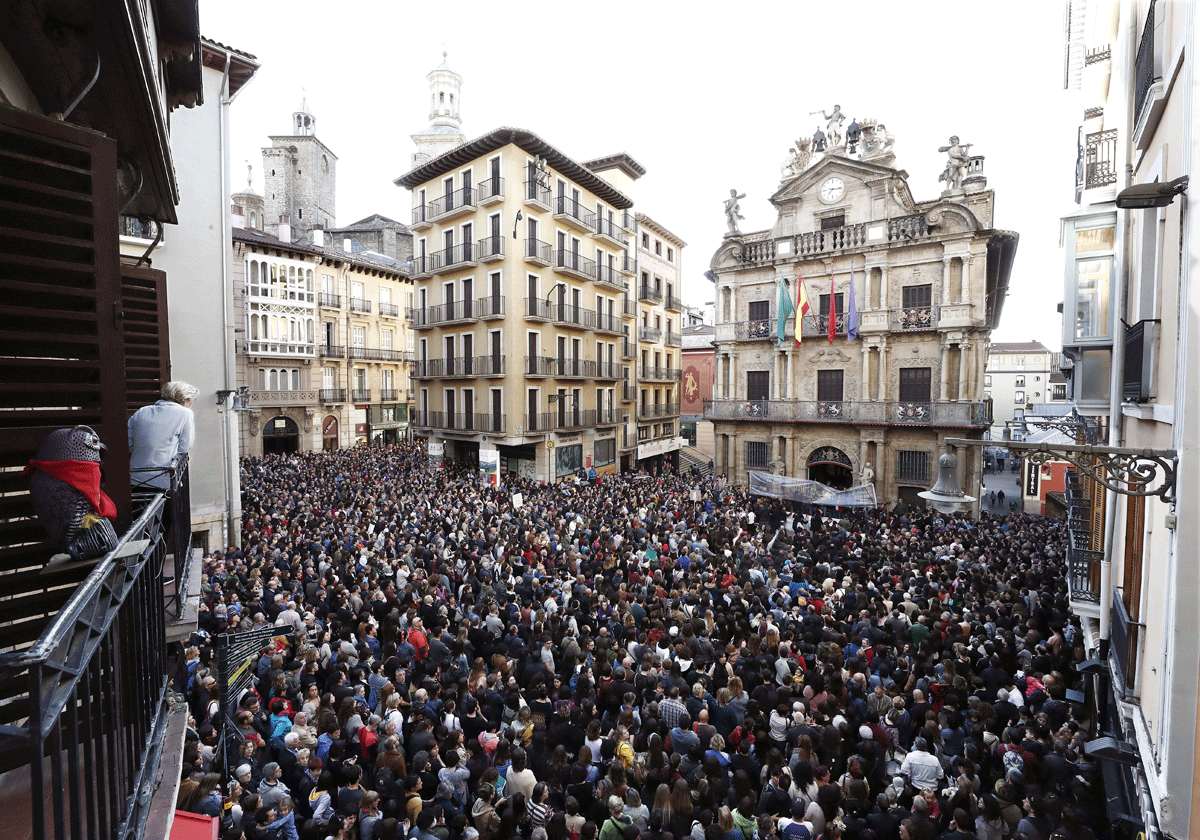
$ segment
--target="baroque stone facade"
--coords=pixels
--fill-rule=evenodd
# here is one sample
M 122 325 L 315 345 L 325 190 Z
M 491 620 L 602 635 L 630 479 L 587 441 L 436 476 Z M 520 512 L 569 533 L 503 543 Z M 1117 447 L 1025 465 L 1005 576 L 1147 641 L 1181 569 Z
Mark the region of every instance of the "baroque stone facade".
M 716 369 L 712 400 L 706 403 L 704 416 L 715 424 L 717 469 L 744 485 L 750 470 L 769 470 L 841 487 L 857 485 L 869 464 L 880 503 L 920 503 L 915 494 L 935 481 L 937 460 L 947 437 L 982 437 L 991 409 L 984 396 L 983 371 L 990 332 L 998 324 L 1018 235 L 991 228 L 994 193 L 987 189 L 980 155 L 963 164 L 968 177 L 933 201 L 915 200 L 905 171 L 894 167 L 889 135 L 887 155 L 848 154 L 844 144 L 812 153 L 813 159 L 788 171 L 769 199 L 779 215 L 771 230 L 727 234 L 709 264 L 716 295 Z M 980 464 L 976 451 L 958 452 L 963 487 L 979 486 Z

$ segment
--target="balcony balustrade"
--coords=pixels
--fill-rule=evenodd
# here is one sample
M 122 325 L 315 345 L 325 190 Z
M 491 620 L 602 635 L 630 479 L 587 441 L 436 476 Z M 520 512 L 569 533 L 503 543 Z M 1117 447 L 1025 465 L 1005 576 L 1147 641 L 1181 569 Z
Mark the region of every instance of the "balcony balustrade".
M 576 327 L 584 329 L 594 329 L 596 325 L 596 313 L 592 310 L 568 303 L 563 304 L 551 303 L 550 308 L 551 318 L 556 324 Z
M 369 300 L 351 297 L 349 300 L 349 309 L 353 312 L 368 314 L 372 311 L 372 302 Z
M 320 403 L 325 404 L 346 403 L 346 389 L 342 388 L 323 388 L 318 391 L 318 398 Z
M 428 222 L 443 222 L 475 211 L 477 198 L 475 189 L 470 186 L 458 188 L 428 203 L 425 218 Z
M 886 229 L 881 223 L 867 222 L 852 224 L 837 228 L 807 232 L 778 240 L 766 240 L 746 243 L 739 260 L 744 263 L 769 263 L 780 257 L 779 241 L 787 243 L 785 259 L 794 259 L 793 255 L 802 257 L 823 254 L 853 251 L 889 244 L 901 244 L 911 241 L 922 240 L 930 236 L 930 227 L 923 214 L 919 213 L 887 220 Z
M 641 326 L 638 330 L 639 341 L 648 342 L 657 342 L 661 340 L 663 331 L 659 328 L 645 326 Z
M 526 262 L 531 264 L 544 267 L 550 265 L 553 257 L 553 249 L 550 244 L 534 238 L 528 238 L 524 240 L 524 246 L 523 257 Z
M 643 404 L 639 406 L 637 414 L 639 419 L 650 419 L 680 415 L 680 403 L 674 402 L 675 403 Z
M 637 314 L 637 302 L 629 297 L 624 297 L 622 300 L 622 311 L 621 313 L 623 318 L 635 318 Z
M 525 356 L 525 375 L 528 377 L 547 377 L 553 375 L 554 365 L 556 360 L 552 357 L 540 356 Z
M 842 423 L 881 425 L 919 425 L 939 427 L 958 427 L 981 428 L 989 425 L 987 402 L 921 402 L 836 400 L 830 401 L 762 400 L 715 399 L 704 401 L 705 419 L 720 420 L 787 422 Z
M 476 299 L 475 304 L 475 309 L 476 317 L 482 320 L 488 320 L 492 319 L 503 318 L 505 313 L 504 302 L 504 297 L 500 295 L 493 295 Z
M 414 279 L 429 276 L 432 272 L 433 261 L 431 255 L 427 254 L 417 254 L 412 257 L 412 275 Z
M 366 403 L 371 401 L 372 397 L 372 390 L 368 388 L 355 388 L 352 392 L 352 401 L 356 403 Z
M 396 389 L 392 388 L 382 388 L 380 391 L 380 403 L 394 402 L 398 400 L 398 393 Z
M 480 205 L 488 205 L 503 200 L 504 194 L 504 179 L 500 176 L 495 175 L 485 178 L 476 185 L 476 199 Z
M 551 305 L 549 301 L 539 297 L 530 297 L 525 299 L 525 317 L 532 320 L 549 321 L 551 318 Z
M 487 263 L 497 261 L 504 258 L 504 238 L 500 235 L 494 235 L 478 240 L 475 244 L 475 258 L 480 262 Z
M 614 289 L 620 291 L 624 291 L 626 287 L 625 275 L 618 270 L 615 266 L 597 265 L 594 279 L 597 283 Z
M 659 381 L 680 381 L 682 377 L 682 369 L 649 365 L 639 365 L 638 370 L 638 377 L 640 380 Z
M 478 265 L 477 253 L 473 242 L 465 242 L 458 245 L 434 251 L 430 256 L 430 273 L 439 274 L 452 272 Z
M 319 356 L 322 358 L 334 358 L 341 359 L 346 357 L 346 347 L 341 345 L 321 344 L 319 347 Z
M 594 378 L 599 379 L 616 380 L 625 378 L 625 367 L 615 362 L 609 362 L 597 361 L 595 364 L 595 371 Z
M 628 245 L 628 237 L 620 225 L 616 220 L 597 217 L 595 227 L 595 235 L 604 238 L 621 247 Z
M 569 249 L 555 249 L 553 253 L 553 266 L 556 271 L 587 280 L 595 279 L 596 274 L 596 262 L 584 256 L 579 253 Z
M 682 312 L 684 309 L 684 305 L 682 299 L 675 295 L 669 293 L 665 295 L 664 302 L 664 307 L 669 311 Z
M 638 294 L 638 300 L 655 304 L 663 302 L 663 295 L 661 289 L 656 288 L 647 284 L 643 283 L 638 286 L 639 291 Z
M 595 318 L 595 323 L 594 330 L 602 332 L 608 332 L 620 335 L 624 333 L 624 325 L 623 321 L 619 316 L 602 313 L 598 313 Z
M 682 337 L 680 333 L 671 331 L 667 331 L 665 334 L 665 344 L 668 346 L 681 347 L 682 343 Z
M 636 351 L 634 342 L 627 337 L 622 339 L 621 346 L 621 359 L 630 360 L 636 358 Z
M 320 306 L 339 309 L 341 308 L 341 295 L 329 292 L 320 292 L 318 295 L 318 302 Z
M 400 310 L 398 305 L 389 303 L 380 302 L 379 307 L 379 314 L 383 317 L 390 317 L 392 318 L 399 317 Z
M 583 233 L 593 233 L 596 229 L 594 212 L 590 211 L 579 202 L 566 195 L 559 195 L 554 198 L 554 219 L 561 222 Z
M 524 181 L 524 202 L 526 206 L 533 206 L 546 211 L 550 211 L 553 199 L 550 189 L 533 180 Z
M 317 391 L 312 389 L 303 389 L 299 390 L 282 390 L 248 391 L 249 405 L 256 408 L 261 407 L 314 405 L 318 403 Z

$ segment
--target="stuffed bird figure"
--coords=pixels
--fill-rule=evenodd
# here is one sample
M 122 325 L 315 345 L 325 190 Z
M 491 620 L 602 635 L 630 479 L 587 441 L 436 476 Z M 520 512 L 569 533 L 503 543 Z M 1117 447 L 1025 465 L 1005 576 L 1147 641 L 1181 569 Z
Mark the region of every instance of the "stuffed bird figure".
M 74 428 L 56 430 L 45 439 L 36 457 L 29 462 L 23 473 L 30 483 L 30 491 L 36 515 L 56 547 L 65 551 L 76 561 L 99 557 L 114 549 L 119 541 L 111 520 L 117 513 L 115 505 L 100 489 L 100 460 L 106 448 L 92 428 L 80 424 Z

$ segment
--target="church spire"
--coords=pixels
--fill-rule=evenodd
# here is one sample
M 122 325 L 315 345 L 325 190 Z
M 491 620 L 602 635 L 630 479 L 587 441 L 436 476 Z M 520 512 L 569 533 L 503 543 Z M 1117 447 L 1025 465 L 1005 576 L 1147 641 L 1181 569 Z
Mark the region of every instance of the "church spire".
M 441 63 L 427 75 L 430 91 L 429 126 L 411 136 L 418 149 L 412 156 L 413 167 L 466 143 L 462 130 L 460 113 L 462 78 L 448 63 L 447 53 L 443 50 Z
M 293 113 L 293 136 L 311 136 L 315 135 L 315 117 L 310 111 L 308 107 L 306 93 L 302 91 L 302 101 L 298 110 Z

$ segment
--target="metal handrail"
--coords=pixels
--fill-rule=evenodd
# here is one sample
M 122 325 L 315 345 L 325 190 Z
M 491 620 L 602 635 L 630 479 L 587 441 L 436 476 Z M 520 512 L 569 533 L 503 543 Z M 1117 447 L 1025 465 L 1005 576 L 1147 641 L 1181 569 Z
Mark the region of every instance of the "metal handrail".
M 131 468 L 131 498 L 135 513 L 150 504 L 155 496 L 165 494 L 170 506 L 171 517 L 169 542 L 172 548 L 174 563 L 174 591 L 166 601 L 166 607 L 176 619 L 182 615 L 185 586 L 191 562 L 191 517 L 189 453 L 182 453 L 175 458 L 170 466 L 163 468 Z M 160 479 L 165 481 L 166 488 L 155 482 Z

